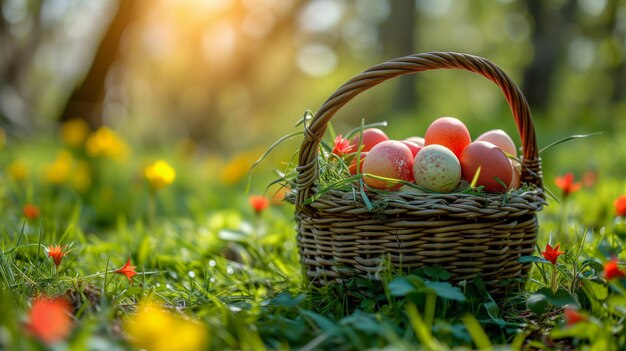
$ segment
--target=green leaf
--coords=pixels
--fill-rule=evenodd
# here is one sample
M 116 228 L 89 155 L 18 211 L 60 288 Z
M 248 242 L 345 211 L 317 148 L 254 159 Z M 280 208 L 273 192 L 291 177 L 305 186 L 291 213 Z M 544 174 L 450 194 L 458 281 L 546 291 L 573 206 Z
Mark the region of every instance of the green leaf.
M 431 289 L 436 293 L 438 297 L 444 298 L 449 300 L 460 301 L 466 301 L 466 297 L 462 292 L 459 287 L 454 286 L 447 282 L 426 282 L 426 286 Z
M 403 277 L 395 277 L 388 285 L 389 291 L 391 295 L 396 296 L 405 296 L 410 293 L 416 291 L 417 287 L 410 282 L 407 278 Z
M 579 305 L 575 298 L 566 290 L 563 288 L 559 288 L 556 292 L 552 292 L 549 288 L 545 287 L 538 290 L 536 294 L 540 294 L 544 295 L 547 301 L 552 304 L 558 307 L 562 307 L 568 305 L 573 306 L 577 306 Z
M 542 257 L 534 256 L 523 256 L 518 259 L 518 262 L 523 263 L 550 263 L 549 261 Z
M 603 271 L 604 268 L 602 264 L 597 259 L 593 258 L 589 258 L 584 260 L 581 265 L 581 270 L 587 267 L 589 267 L 594 270 L 594 271 L 599 272 Z
M 544 147 L 539 150 L 539 154 L 543 153 L 544 152 L 553 147 L 562 143 L 573 139 L 584 138 L 591 136 L 603 134 L 600 132 L 596 132 L 594 133 L 586 134 L 574 135 L 566 137 L 562 139 L 556 141 Z
M 482 304 L 490 318 L 495 320 L 500 318 L 500 310 L 496 303 L 492 301 L 490 301 Z
M 338 330 L 337 325 L 327 318 L 321 315 L 309 310 L 301 309 L 300 311 L 303 316 L 307 317 L 313 321 L 320 329 L 329 334 L 333 334 Z
M 536 314 L 540 316 L 544 314 L 547 308 L 548 302 L 546 296 L 543 294 L 539 294 L 535 293 L 530 295 L 527 300 L 527 305 L 530 310 Z
M 351 325 L 356 329 L 374 335 L 380 333 L 380 322 L 372 315 L 357 311 L 351 315 L 348 316 L 341 319 L 340 324 L 345 325 Z

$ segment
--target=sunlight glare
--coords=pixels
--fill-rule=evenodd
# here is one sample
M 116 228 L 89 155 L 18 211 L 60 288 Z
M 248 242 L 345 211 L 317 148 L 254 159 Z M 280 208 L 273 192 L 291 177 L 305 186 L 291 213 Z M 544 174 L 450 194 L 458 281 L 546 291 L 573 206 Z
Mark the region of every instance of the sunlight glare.
M 330 0 L 316 0 L 307 4 L 301 12 L 299 18 L 300 27 L 304 30 L 310 32 L 322 32 L 329 31 L 337 25 L 341 19 L 345 10 L 343 3 Z
M 300 49 L 297 60 L 299 68 L 305 73 L 312 76 L 323 76 L 332 72 L 337 67 L 337 57 L 334 51 L 326 45 L 317 43 L 313 43 L 305 46 Z
M 202 46 L 204 57 L 212 63 L 221 64 L 225 64 L 232 58 L 235 53 L 237 38 L 237 34 L 231 23 L 227 20 L 223 20 L 206 29 L 202 37 Z

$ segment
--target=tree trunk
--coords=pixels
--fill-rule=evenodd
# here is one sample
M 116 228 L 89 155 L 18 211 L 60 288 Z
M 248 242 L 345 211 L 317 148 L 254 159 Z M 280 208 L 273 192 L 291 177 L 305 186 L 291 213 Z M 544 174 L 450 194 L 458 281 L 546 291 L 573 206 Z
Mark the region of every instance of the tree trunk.
M 415 1 L 403 1 L 393 0 L 389 2 L 391 9 L 390 15 L 387 21 L 381 26 L 381 33 L 384 51 L 385 56 L 390 59 L 409 55 L 414 53 L 415 41 L 416 8 Z M 416 76 L 412 74 L 397 78 L 397 83 L 392 103 L 394 110 L 401 111 L 408 111 L 413 109 L 417 106 L 416 81 Z
M 119 0 L 117 11 L 100 43 L 91 66 L 83 81 L 74 90 L 62 111 L 60 118 L 61 122 L 69 119 L 78 118 L 86 120 L 93 128 L 102 125 L 102 118 L 103 106 L 106 90 L 105 83 L 107 74 L 118 56 L 119 52 L 121 38 L 125 30 L 132 21 L 134 14 L 135 0 Z
M 528 10 L 534 21 L 534 29 L 532 37 L 534 52 L 533 60 L 524 72 L 523 83 L 523 91 L 534 111 L 546 112 L 551 94 L 554 72 L 562 57 L 561 53 L 566 52 L 566 46 L 569 41 L 569 33 L 567 27 L 568 21 L 574 14 L 576 2 L 572 0 L 568 0 L 560 9 L 555 9 L 553 5 L 543 0 L 529 0 L 527 4 Z

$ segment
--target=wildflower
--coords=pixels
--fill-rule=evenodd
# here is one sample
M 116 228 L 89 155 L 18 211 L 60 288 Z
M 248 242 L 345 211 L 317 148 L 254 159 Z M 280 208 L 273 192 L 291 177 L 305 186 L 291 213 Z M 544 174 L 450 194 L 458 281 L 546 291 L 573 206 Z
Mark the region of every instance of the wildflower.
M 251 205 L 256 214 L 259 214 L 269 207 L 270 202 L 267 198 L 261 195 L 253 195 L 249 197 L 249 202 Z
M 615 213 L 616 211 L 616 216 L 621 217 L 626 217 L 626 195 L 621 195 L 614 201 Z
M 335 138 L 334 145 L 332 151 L 332 153 L 340 157 L 341 157 L 351 152 L 355 147 L 355 146 L 351 144 L 350 140 L 346 139 L 343 138 L 341 134 Z
M 571 326 L 580 322 L 586 321 L 587 317 L 583 315 L 574 308 L 570 307 L 571 306 L 566 306 L 563 311 L 564 313 L 565 324 L 568 326 Z
M 270 201 L 271 205 L 280 205 L 285 201 L 286 197 L 289 192 L 289 188 L 283 186 L 280 188 L 272 194 Z
M 16 181 L 24 181 L 28 177 L 29 171 L 27 165 L 22 161 L 18 160 L 10 164 L 7 168 L 7 172 L 10 177 L 11 178 Z
M 29 220 L 34 220 L 39 217 L 40 213 L 40 212 L 39 208 L 35 205 L 29 203 L 23 206 L 23 215 Z
M 583 174 L 582 178 L 582 182 L 585 187 L 589 188 L 593 187 L 596 183 L 597 181 L 598 175 L 596 170 L 588 170 Z
M 63 142 L 72 147 L 80 147 L 84 142 L 89 132 L 90 128 L 87 122 L 82 119 L 77 118 L 66 121 L 62 124 L 59 130 L 60 136 Z
M 64 251 L 65 247 L 65 245 L 62 249 L 62 247 L 58 245 L 54 246 L 52 245 L 47 248 L 48 254 L 48 256 L 52 258 L 55 264 L 57 269 L 58 269 L 63 257 L 68 253 Z
M 72 181 L 73 188 L 79 192 L 84 192 L 90 188 L 92 180 L 91 179 L 91 173 L 90 168 L 88 163 L 84 161 L 77 161 Z
M 549 245 L 551 244 L 547 244 L 546 247 L 546 251 L 542 252 L 541 253 L 544 258 L 549 261 L 554 265 L 556 265 L 558 257 L 565 252 L 558 251 L 560 250 L 559 249 L 560 244 L 557 244 L 554 248 Z
M 114 131 L 106 127 L 100 127 L 98 130 L 90 134 L 86 141 L 85 145 L 88 155 L 95 157 L 107 157 L 118 160 L 124 159 L 128 153 L 128 146 Z
M 49 183 L 54 184 L 61 184 L 65 182 L 69 177 L 71 173 L 73 168 L 74 160 L 71 154 L 64 150 L 58 153 L 55 160 L 52 164 L 47 165 L 44 169 L 44 180 Z
M 175 170 L 164 161 L 160 160 L 150 165 L 145 169 L 144 174 L 152 189 L 156 190 L 164 187 L 170 184 L 175 180 L 176 174 Z
M 226 185 L 233 185 L 239 182 L 247 175 L 255 161 L 256 161 L 259 155 L 255 152 L 247 152 L 236 155 L 225 164 L 221 169 L 219 178 L 222 183 Z
M 136 266 L 132 266 L 130 261 L 130 257 L 129 256 L 127 263 L 121 268 L 114 271 L 114 273 L 121 274 L 127 277 L 132 284 L 132 277 L 136 275 L 137 273 L 135 270 Z
M 138 349 L 144 349 L 154 351 L 185 350 L 194 351 L 207 349 L 208 334 L 204 325 L 196 321 L 191 320 L 167 311 L 160 306 L 154 303 L 146 303 L 139 307 L 138 311 L 124 322 L 123 326 L 124 330 L 130 338 L 130 342 Z
M 26 330 L 45 344 L 50 345 L 54 344 L 67 338 L 71 330 L 72 325 L 72 321 L 70 313 L 71 309 L 69 304 L 64 298 L 35 298 L 27 318 Z
M 563 176 L 557 177 L 556 176 L 555 181 L 556 186 L 562 190 L 564 199 L 570 194 L 577 191 L 582 187 L 581 183 L 574 182 L 574 176 L 570 171 Z
M 604 276 L 607 281 L 609 281 L 615 278 L 619 278 L 618 279 L 626 277 L 626 275 L 623 271 L 618 268 L 618 261 L 616 257 L 613 257 L 612 259 L 604 264 Z

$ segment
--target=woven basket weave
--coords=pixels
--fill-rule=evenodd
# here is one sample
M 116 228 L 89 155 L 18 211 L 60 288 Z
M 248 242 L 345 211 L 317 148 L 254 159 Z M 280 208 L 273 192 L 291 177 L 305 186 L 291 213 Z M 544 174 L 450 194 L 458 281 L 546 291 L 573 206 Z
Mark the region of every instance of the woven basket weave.
M 498 67 L 484 58 L 465 54 L 446 52 L 431 52 L 399 58 L 372 67 L 345 83 L 324 103 L 305 129 L 305 136 L 299 152 L 296 198 L 297 241 L 302 264 L 308 278 L 316 285 L 339 283 L 350 277 L 363 277 L 374 278 L 387 262 L 400 269 L 439 264 L 452 274 L 452 282 L 475 278 L 479 274 L 490 292 L 500 294 L 506 291 L 512 281 L 524 281 L 528 274 L 529 264 L 518 262 L 519 257 L 533 253 L 538 227 L 536 214 L 544 204 L 541 170 L 535 132 L 526 99 L 512 80 Z M 535 186 L 520 195 L 485 194 L 477 195 L 455 193 L 445 194 L 399 192 L 385 195 L 367 194 L 373 203 L 382 203 L 381 207 L 371 211 L 367 209 L 360 196 L 348 191 L 334 190 L 327 192 L 310 204 L 305 204 L 305 200 L 315 194 L 318 175 L 318 150 L 328 122 L 340 108 L 360 93 L 390 78 L 433 69 L 463 69 L 479 74 L 495 83 L 502 91 L 510 107 L 523 145 L 522 166 L 522 181 Z

